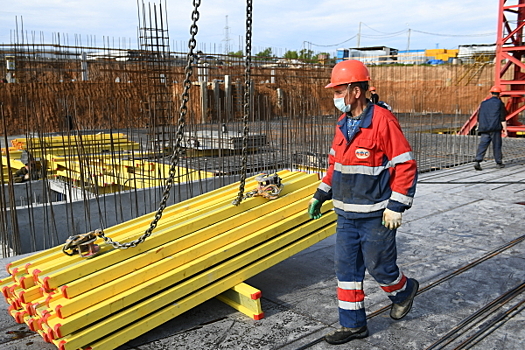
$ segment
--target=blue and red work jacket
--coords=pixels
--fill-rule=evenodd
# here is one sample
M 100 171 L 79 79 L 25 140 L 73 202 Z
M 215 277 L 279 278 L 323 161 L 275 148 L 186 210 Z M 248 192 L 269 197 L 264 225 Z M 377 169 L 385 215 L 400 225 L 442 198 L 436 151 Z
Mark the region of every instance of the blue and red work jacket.
M 385 208 L 398 212 L 402 212 L 411 207 L 415 191 L 417 179 L 417 166 L 410 146 L 404 135 L 396 118 L 390 111 L 377 105 L 369 103 L 356 127 L 349 131 L 347 114 L 343 114 L 338 121 L 332 146 L 329 155 L 329 165 L 326 173 L 313 197 L 321 201 L 332 199 L 336 213 L 352 219 L 381 216 Z

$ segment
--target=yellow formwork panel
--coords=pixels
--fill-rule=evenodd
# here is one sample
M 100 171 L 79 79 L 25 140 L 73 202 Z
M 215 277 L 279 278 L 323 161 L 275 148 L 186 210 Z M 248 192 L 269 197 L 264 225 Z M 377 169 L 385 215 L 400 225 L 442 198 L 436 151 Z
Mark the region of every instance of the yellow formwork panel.
M 179 315 L 251 277 L 257 274 L 335 233 L 335 222 L 325 227 L 317 230 L 306 236 L 290 242 L 287 246 L 262 257 L 257 261 L 235 272 L 224 278 L 220 279 L 184 298 L 175 302 L 170 301 L 156 311 L 142 310 L 141 307 L 148 304 L 149 300 L 121 313 L 109 317 L 95 326 L 60 339 L 53 342 L 58 346 L 62 346 L 64 350 L 75 349 L 75 345 L 98 336 L 93 334 L 83 339 L 79 342 L 77 340 L 82 338 L 91 331 L 104 331 L 106 335 L 85 345 L 79 345 L 84 349 L 113 349 Z M 169 294 L 169 290 L 158 295 L 155 299 L 160 299 Z M 130 325 L 117 331 L 123 324 Z M 115 321 L 125 321 L 119 326 Z M 108 335 L 108 331 L 113 332 Z
M 238 184 L 233 184 L 193 198 L 166 208 L 163 213 L 163 217 L 154 233 L 146 242 L 131 250 L 119 250 L 119 255 L 127 254 L 131 251 L 138 253 L 149 249 L 144 249 L 150 242 L 158 239 L 157 229 L 165 225 L 170 226 L 177 223 L 182 224 L 189 219 L 220 209 L 232 209 L 231 203 L 238 189 Z M 36 275 L 64 268 L 65 266 L 79 264 L 75 267 L 82 269 L 92 263 L 78 256 L 70 257 L 62 253 L 62 247 L 60 246 L 35 254 L 37 259 L 33 260 L 29 257 L 8 265 L 8 272 L 20 265 L 26 269 L 28 273 Z M 124 242 L 135 239 L 142 235 L 153 218 L 153 212 L 104 230 L 106 235 L 112 239 Z M 284 172 L 279 175 L 284 179 L 291 178 L 298 175 L 290 172 Z M 245 208 L 248 201 L 254 205 L 252 199 L 260 202 L 261 198 L 254 198 L 241 203 Z M 247 186 L 256 186 L 255 177 L 247 181 Z M 99 262 L 107 258 L 104 254 L 93 261 Z M 50 285 L 48 289 L 55 288 L 64 283 Z M 86 275 L 99 269 L 93 266 Z M 45 263 L 38 260 L 40 256 L 45 256 Z M 102 249 L 104 249 L 103 241 L 100 239 L 96 242 L 101 244 Z M 83 276 L 76 276 L 63 283 L 67 282 Z M 122 256 L 120 262 L 129 256 Z M 227 212 L 221 214 L 228 216 Z M 239 207 L 233 207 L 234 211 Z

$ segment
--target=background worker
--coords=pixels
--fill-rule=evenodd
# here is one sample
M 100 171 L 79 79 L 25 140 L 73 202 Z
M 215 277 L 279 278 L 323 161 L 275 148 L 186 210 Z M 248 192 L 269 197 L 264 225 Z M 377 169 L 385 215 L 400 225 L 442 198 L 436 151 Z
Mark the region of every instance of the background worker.
M 504 168 L 504 165 L 502 161 L 502 134 L 507 137 L 507 127 L 506 120 L 507 112 L 505 107 L 500 98 L 501 88 L 497 86 L 494 86 L 490 89 L 491 97 L 483 101 L 480 105 L 478 116 L 478 132 L 481 136 L 476 155 L 474 167 L 477 170 L 481 171 L 482 169 L 480 164 L 483 160 L 489 145 L 492 142 L 495 161 L 499 168 Z
M 370 89 L 369 89 L 371 94 L 370 99 L 372 103 L 377 104 L 379 101 L 379 96 L 376 91 L 376 88 L 374 87 L 370 87 Z
M 369 71 L 361 61 L 347 60 L 339 63 L 332 69 L 331 82 L 325 87 L 333 89 L 335 106 L 343 112 L 336 125 L 335 134 L 329 156 L 329 164 L 326 174 L 309 204 L 308 213 L 313 220 L 321 217 L 321 206 L 324 201 L 332 199 L 337 218 L 335 254 L 335 267 L 338 284 L 337 292 L 340 328 L 326 335 L 325 340 L 331 344 L 341 344 L 351 340 L 368 336 L 367 322 L 364 301 L 363 281 L 366 269 L 393 302 L 390 315 L 395 320 L 403 318 L 410 310 L 419 285 L 415 279 L 407 278 L 397 267 L 396 230 L 401 224 L 403 211 L 411 207 L 417 178 L 417 167 L 409 144 L 403 134 L 397 120 L 389 110 L 371 102 L 365 97 L 368 90 Z
M 21 183 L 26 181 L 30 179 L 30 168 L 29 163 L 25 163 L 25 165 L 15 172 L 14 177 L 14 182 L 17 183 Z

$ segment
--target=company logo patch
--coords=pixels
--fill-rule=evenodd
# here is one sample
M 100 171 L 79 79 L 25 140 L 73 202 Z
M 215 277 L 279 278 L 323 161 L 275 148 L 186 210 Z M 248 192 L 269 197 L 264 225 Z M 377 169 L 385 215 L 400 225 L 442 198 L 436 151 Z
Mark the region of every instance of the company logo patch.
M 370 155 L 370 151 L 365 149 L 359 148 L 361 149 L 356 149 L 355 153 L 357 158 L 361 159 L 365 159 L 369 157 Z

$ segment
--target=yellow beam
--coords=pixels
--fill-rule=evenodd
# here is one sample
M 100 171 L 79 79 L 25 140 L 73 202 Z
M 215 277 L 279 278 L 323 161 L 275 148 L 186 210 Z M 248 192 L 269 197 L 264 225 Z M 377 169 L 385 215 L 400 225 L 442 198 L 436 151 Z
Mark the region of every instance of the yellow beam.
M 41 287 L 39 286 L 35 286 L 25 289 L 21 289 L 17 294 L 21 302 L 27 304 L 34 300 L 35 300 L 43 296 L 43 292 Z
M 249 317 L 255 320 L 261 320 L 264 316 L 260 300 L 261 296 L 261 291 L 245 283 L 240 283 L 217 296 L 216 298 L 239 311 L 245 314 Z
M 315 188 L 315 183 L 281 198 L 283 204 L 292 204 L 277 211 L 274 202 L 268 202 L 259 207 L 257 211 L 249 211 L 238 216 L 222 221 L 212 226 L 209 220 L 209 225 L 199 231 L 144 253 L 97 271 L 84 277 L 61 286 L 60 289 L 63 295 L 74 300 L 63 300 L 56 295 L 50 300 L 50 306 L 52 310 L 60 310 L 61 317 L 66 317 L 87 307 L 92 303 L 100 301 L 119 293 L 181 265 L 188 261 L 243 237 L 278 220 L 282 220 L 295 213 L 304 211 L 306 204 L 298 202 L 299 199 L 311 194 Z M 303 187 L 305 179 L 287 187 L 289 191 Z M 265 216 L 256 218 L 264 213 L 270 213 Z M 123 275 L 123 280 L 115 280 Z M 81 294 L 81 298 L 73 298 Z M 146 269 L 139 269 L 145 265 Z M 229 254 L 234 251 L 230 249 Z M 292 221 L 292 226 L 296 224 Z M 281 228 L 286 226 L 281 224 Z M 226 252 L 223 256 L 227 256 Z

